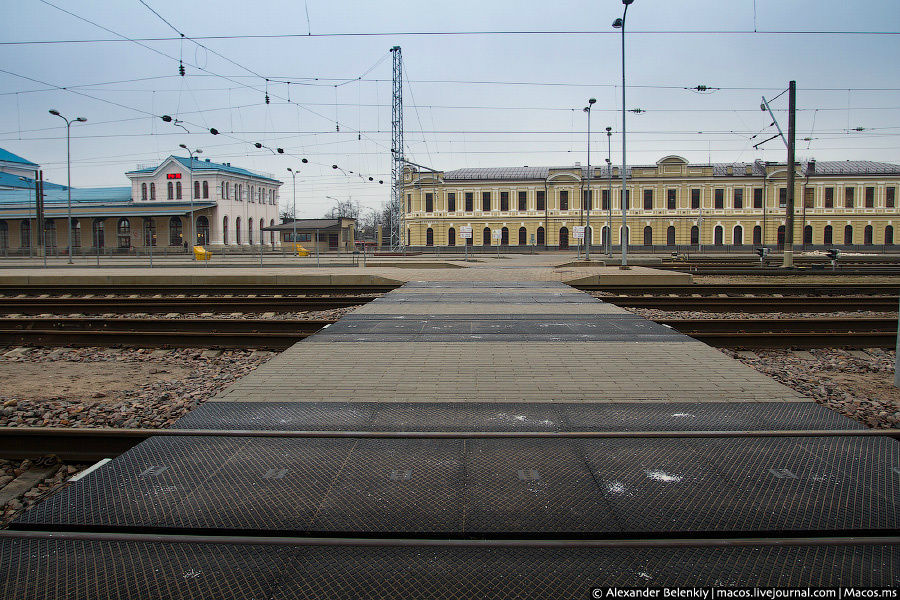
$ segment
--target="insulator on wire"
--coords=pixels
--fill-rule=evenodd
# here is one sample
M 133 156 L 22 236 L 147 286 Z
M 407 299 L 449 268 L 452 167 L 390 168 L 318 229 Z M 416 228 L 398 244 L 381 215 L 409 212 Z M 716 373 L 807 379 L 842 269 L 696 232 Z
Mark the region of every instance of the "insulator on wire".
M 185 75 L 185 69 L 181 60 L 179 60 L 179 72 L 180 76 L 184 77 Z
M 270 99 L 268 94 L 266 92 L 265 99 L 265 104 L 270 104 Z

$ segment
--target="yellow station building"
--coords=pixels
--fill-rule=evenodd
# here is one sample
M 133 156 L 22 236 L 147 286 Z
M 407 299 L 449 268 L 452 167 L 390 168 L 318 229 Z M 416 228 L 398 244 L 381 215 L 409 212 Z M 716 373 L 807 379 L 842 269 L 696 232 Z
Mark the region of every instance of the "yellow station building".
M 408 167 L 404 172 L 406 244 L 413 247 L 491 246 L 496 245 L 568 248 L 577 244 L 573 228 L 586 225 L 589 201 L 591 226 L 584 235 L 590 240 L 592 231 L 599 233 L 591 247 L 604 248 L 611 208 L 612 245 L 621 244 L 621 175 L 619 167 L 592 167 L 590 193 L 587 188 L 587 168 L 577 164 L 570 167 L 468 168 L 445 172 L 430 172 Z M 626 179 L 627 242 L 630 248 L 656 250 L 667 248 L 744 249 L 765 245 L 775 248 L 783 243 L 787 192 L 787 163 L 772 162 L 693 164 L 679 156 L 664 156 L 656 164 L 629 167 Z M 895 242 L 894 228 L 900 220 L 896 191 L 900 184 L 900 165 L 867 161 L 809 161 L 796 166 L 794 244 L 815 247 L 893 246 Z M 465 240 L 460 236 L 463 226 L 472 228 L 472 238 Z

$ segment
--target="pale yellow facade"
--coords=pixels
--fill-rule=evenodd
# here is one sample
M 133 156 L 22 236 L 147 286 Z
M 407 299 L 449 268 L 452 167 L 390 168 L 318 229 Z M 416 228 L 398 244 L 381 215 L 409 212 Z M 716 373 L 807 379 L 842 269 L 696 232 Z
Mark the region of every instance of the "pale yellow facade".
M 464 225 L 473 228 L 473 246 L 496 245 L 495 232 L 499 230 L 503 244 L 513 246 L 575 247 L 574 227 L 586 225 L 587 213 L 578 202 L 587 188 L 587 169 L 578 165 L 566 168 L 465 169 L 443 173 L 406 170 L 404 184 L 406 241 L 409 246 L 461 246 L 464 242 L 459 233 Z M 787 174 L 784 163 L 749 163 L 692 165 L 679 156 L 667 156 L 654 165 L 629 167 L 627 220 L 629 246 L 727 246 L 778 245 L 784 233 Z M 900 224 L 897 191 L 900 186 L 900 165 L 859 161 L 803 163 L 796 170 L 794 243 L 812 245 L 892 245 L 898 240 L 893 230 Z M 621 174 L 614 166 L 611 175 L 605 167 L 593 167 L 590 186 L 593 201 L 590 217 L 595 247 L 602 244 L 609 215 L 607 199 L 612 192 L 612 245 L 621 244 Z

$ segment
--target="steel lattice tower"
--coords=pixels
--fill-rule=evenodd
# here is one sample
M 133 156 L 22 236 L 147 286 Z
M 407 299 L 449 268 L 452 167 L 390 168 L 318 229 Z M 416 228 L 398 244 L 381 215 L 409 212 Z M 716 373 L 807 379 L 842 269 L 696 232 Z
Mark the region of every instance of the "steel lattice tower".
M 405 209 L 403 199 L 403 171 L 404 149 L 403 125 L 402 84 L 402 58 L 400 46 L 393 46 L 391 50 L 393 57 L 392 132 L 392 143 L 391 147 L 392 157 L 391 219 L 390 228 L 390 245 L 391 251 L 401 251 L 405 248 L 404 229 L 403 225 L 405 214 Z

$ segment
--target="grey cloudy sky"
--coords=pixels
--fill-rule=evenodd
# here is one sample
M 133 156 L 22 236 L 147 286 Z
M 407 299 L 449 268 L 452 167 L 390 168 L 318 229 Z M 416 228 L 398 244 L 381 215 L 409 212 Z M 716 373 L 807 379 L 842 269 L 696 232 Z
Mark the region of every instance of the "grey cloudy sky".
M 606 125 L 613 126 L 612 161 L 621 162 L 620 37 L 609 25 L 622 11 L 621 0 L 489 1 L 459 0 L 451 4 L 396 1 L 368 2 L 261 2 L 143 0 L 186 36 L 243 36 L 292 34 L 296 37 L 199 39 L 211 52 L 188 40 L 0 45 L 0 146 L 44 165 L 46 179 L 65 182 L 65 131 L 47 109 L 90 119 L 73 130 L 73 186 L 127 185 L 123 172 L 177 153 L 180 142 L 203 149 L 206 157 L 273 174 L 284 181 L 282 204 L 290 201 L 291 187 L 286 168 L 308 158 L 297 184 L 298 213 L 317 217 L 334 202 L 325 196 L 358 200 L 365 206 L 378 207 L 389 196 L 391 101 L 391 45 L 403 47 L 406 150 L 409 159 L 440 170 L 480 166 L 563 165 L 586 161 L 586 101 L 594 96 L 592 162 L 598 164 L 607 157 Z M 647 111 L 628 115 L 628 164 L 653 163 L 664 155 L 679 154 L 693 161 L 785 160 L 784 144 L 775 139 L 756 151 L 751 145 L 776 133 L 759 108 L 760 96 L 774 97 L 794 78 L 798 85 L 798 155 L 822 160 L 867 159 L 900 163 L 900 35 L 772 34 L 759 31 L 900 32 L 900 4 L 895 0 L 637 0 L 628 11 L 626 108 Z M 138 0 L 30 0 L 4 12 L 0 42 L 177 37 L 177 33 Z M 590 31 L 574 34 L 407 35 L 414 32 Z M 379 186 L 331 169 L 331 164 L 385 181 Z M 183 120 L 189 133 L 158 118 L 165 113 Z M 773 103 L 786 128 L 786 94 Z M 283 157 L 253 147 L 252 142 L 286 149 Z M 721 88 L 704 94 L 688 89 L 699 85 Z M 184 61 L 187 77 L 178 76 L 178 59 Z M 355 33 L 392 35 L 304 35 Z M 264 103 L 267 77 L 270 104 Z

